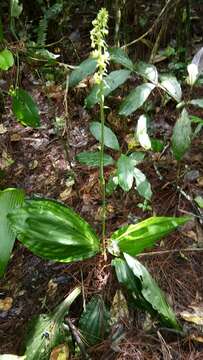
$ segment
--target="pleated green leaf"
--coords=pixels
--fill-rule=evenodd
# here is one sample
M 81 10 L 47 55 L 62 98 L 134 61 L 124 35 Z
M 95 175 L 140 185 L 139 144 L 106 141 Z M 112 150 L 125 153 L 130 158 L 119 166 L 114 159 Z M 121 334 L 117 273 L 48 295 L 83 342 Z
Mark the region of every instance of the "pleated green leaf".
M 104 94 L 105 98 L 107 96 L 121 85 L 128 79 L 130 75 L 130 71 L 128 70 L 115 70 L 117 71 L 113 71 L 108 75 L 104 78 Z M 88 109 L 89 108 L 93 107 L 95 104 L 99 102 L 99 85 L 95 85 L 92 89 L 89 95 L 86 97 L 85 101 L 85 105 Z
M 100 160 L 101 154 L 100 156 L 100 151 L 92 152 L 85 151 L 80 153 L 76 156 L 76 159 L 82 164 L 86 164 L 84 165 L 95 167 L 99 167 L 100 165 Z M 112 165 L 114 164 L 114 160 L 113 159 L 110 155 L 106 154 L 104 154 L 104 166 Z
M 26 336 L 25 343 L 25 360 L 48 360 L 52 349 L 56 346 L 62 343 L 65 339 L 65 333 L 63 327 L 64 316 L 68 314 L 69 309 L 71 305 L 81 292 L 81 288 L 75 288 L 67 297 L 56 309 L 52 314 L 42 314 L 37 317 L 30 322 L 28 332 Z
M 128 254 L 124 253 L 124 257 L 130 269 L 133 273 L 140 283 L 141 289 L 141 293 L 143 297 L 152 307 L 159 316 L 161 321 L 168 326 L 175 329 L 180 330 L 180 326 L 177 321 L 175 314 L 172 309 L 167 302 L 164 294 L 156 282 L 152 277 L 144 265 L 142 265 L 139 261 Z
M 19 189 L 11 188 L 0 192 L 0 277 L 3 275 L 10 257 L 13 247 L 16 236 L 14 231 L 12 231 L 11 226 L 7 217 L 8 213 L 17 208 L 23 205 L 24 197 L 24 192 Z
M 39 111 L 37 106 L 33 99 L 28 92 L 22 89 L 16 89 L 12 96 L 12 109 L 18 121 L 24 125 L 36 128 L 40 126 L 40 120 Z
M 145 63 L 144 62 L 140 62 L 136 64 L 135 65 L 135 71 L 145 79 L 146 79 L 153 82 L 158 83 L 158 73 L 156 67 L 154 65 Z
M 119 115 L 128 116 L 142 106 L 149 96 L 152 91 L 155 87 L 156 86 L 150 83 L 145 83 L 143 84 L 138 86 L 133 90 L 130 93 L 123 101 L 121 104 L 119 111 Z
M 191 217 L 151 217 L 144 220 L 139 223 L 135 224 L 127 225 L 115 231 L 111 236 L 108 249 L 113 255 L 118 256 L 121 252 L 125 252 L 133 256 L 137 255 L 147 248 L 152 247 L 158 240 L 167 235 L 172 231 L 176 229 L 178 226 L 182 225 L 188 221 Z
M 136 189 L 141 196 L 150 201 L 152 194 L 151 186 L 146 177 L 144 173 L 137 168 L 134 168 L 134 174 L 136 185 Z
M 87 345 L 91 346 L 102 341 L 108 333 L 109 327 L 110 314 L 105 305 L 103 300 L 101 296 L 95 295 L 90 301 L 87 305 L 85 310 L 82 314 L 79 323 L 79 327 L 83 337 L 85 338 Z
M 132 71 L 133 71 L 134 67 L 133 63 L 128 56 L 124 50 L 120 48 L 113 48 L 109 49 L 110 56 L 110 60 L 113 62 L 117 64 L 119 64 Z
M 175 76 L 168 74 L 161 76 L 161 82 L 160 82 L 162 86 L 170 96 L 174 98 L 177 102 L 180 102 L 182 97 L 182 92 L 180 84 L 177 80 Z
M 134 176 L 134 164 L 129 157 L 123 154 L 121 154 L 121 155 L 117 162 L 117 169 L 118 183 L 123 190 L 125 191 L 129 191 L 132 187 Z
M 13 55 L 11 51 L 7 49 L 5 49 L 0 52 L 0 70 L 4 70 L 5 71 L 7 70 L 14 65 L 14 60 Z
M 117 137 L 116 136 L 110 128 L 106 126 L 104 126 L 104 144 L 105 146 L 114 150 L 118 150 L 120 149 Z M 95 121 L 90 124 L 90 131 L 95 138 L 99 141 L 101 142 L 101 123 Z
M 92 58 L 89 58 L 85 60 L 70 74 L 69 83 L 69 87 L 73 87 L 79 84 L 80 82 L 81 81 L 90 75 L 92 75 L 95 71 L 97 67 L 97 62 L 96 60 Z
M 189 101 L 189 105 L 190 104 L 197 107 L 202 108 L 203 108 L 203 99 L 199 98 L 201 99 L 191 99 L 193 100 Z
M 152 307 L 144 298 L 141 292 L 142 288 L 141 284 L 138 278 L 134 275 L 132 271 L 128 265 L 125 259 L 121 258 L 116 258 L 112 260 L 112 266 L 114 266 L 116 273 L 117 278 L 119 283 L 127 289 L 129 295 L 133 301 L 134 305 L 139 308 L 143 309 L 147 311 L 154 316 L 154 312 Z
M 172 142 L 172 150 L 176 160 L 180 160 L 189 148 L 191 143 L 192 135 L 191 120 L 186 109 L 183 109 L 181 115 L 178 119 L 173 129 Z
M 86 259 L 95 255 L 100 249 L 99 240 L 91 226 L 70 208 L 66 207 L 60 203 L 50 200 L 41 199 L 37 200 L 28 200 L 25 205 L 8 216 L 10 220 L 19 240 L 31 251 L 35 254 L 44 258 L 62 262 L 71 262 Z

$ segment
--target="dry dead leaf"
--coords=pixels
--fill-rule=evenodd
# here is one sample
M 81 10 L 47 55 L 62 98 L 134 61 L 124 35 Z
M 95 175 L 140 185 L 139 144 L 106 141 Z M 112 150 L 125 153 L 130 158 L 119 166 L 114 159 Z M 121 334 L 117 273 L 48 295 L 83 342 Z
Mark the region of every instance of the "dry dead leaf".
M 0 124 L 0 133 L 1 135 L 7 132 L 8 131 L 4 126 L 3 124 Z
M 203 326 L 203 303 L 201 303 L 197 306 L 198 305 L 190 305 L 189 308 L 190 308 L 194 311 L 192 312 L 187 310 L 180 313 L 180 315 L 184 320 L 188 322 L 192 322 L 194 324 L 201 326 Z
M 0 311 L 6 311 L 10 310 L 10 307 L 11 309 L 13 303 L 13 299 L 11 297 L 7 297 L 3 299 L 0 299 Z
M 61 192 L 59 196 L 62 201 L 64 201 L 68 199 L 72 196 L 72 187 L 70 187 L 66 188 L 62 193 Z
M 51 353 L 50 358 L 49 360 L 68 360 L 69 358 L 69 349 L 67 345 L 63 344 L 62 344 L 58 346 L 53 349 Z
M 203 343 L 203 336 L 197 336 L 199 335 L 192 334 L 190 337 L 191 339 L 197 342 L 202 343 Z
M 12 134 L 10 138 L 11 142 L 16 142 L 21 140 L 21 135 L 17 133 L 13 133 L 15 134 Z
M 203 187 L 203 177 L 199 177 L 197 180 L 197 181 L 199 185 L 199 186 Z
M 58 288 L 57 282 L 56 284 L 52 279 L 51 279 L 48 284 L 48 290 L 47 288 L 48 295 L 52 297 L 53 296 L 55 295 Z
M 11 156 L 7 151 L 3 150 L 1 159 L 0 160 L 0 166 L 1 170 L 7 169 L 10 166 L 14 163 L 14 161 Z

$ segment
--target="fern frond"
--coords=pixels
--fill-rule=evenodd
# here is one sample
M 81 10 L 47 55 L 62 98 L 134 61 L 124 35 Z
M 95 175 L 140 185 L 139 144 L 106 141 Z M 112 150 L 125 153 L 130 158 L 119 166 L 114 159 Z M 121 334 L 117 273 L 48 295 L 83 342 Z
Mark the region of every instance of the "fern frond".
M 46 17 L 43 17 L 39 22 L 38 28 L 37 39 L 37 45 L 42 47 L 45 46 L 46 42 L 47 32 L 48 26 L 48 22 Z

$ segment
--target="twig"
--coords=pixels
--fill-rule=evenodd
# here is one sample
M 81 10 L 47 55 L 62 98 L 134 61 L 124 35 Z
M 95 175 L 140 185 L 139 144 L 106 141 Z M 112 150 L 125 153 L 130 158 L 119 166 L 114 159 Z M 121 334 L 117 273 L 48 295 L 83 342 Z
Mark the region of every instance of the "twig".
M 65 324 L 64 322 L 63 326 L 67 331 L 71 331 L 71 333 L 78 346 L 80 350 L 82 355 L 83 355 L 84 359 L 89 359 L 89 357 L 86 351 L 85 346 L 82 340 L 81 341 L 81 336 L 79 331 L 72 322 L 70 318 L 68 317 L 65 318 Z
M 169 5 L 172 1 L 173 0 L 168 0 L 165 5 L 164 7 L 159 14 L 156 20 L 153 24 L 146 32 L 136 39 L 127 44 L 123 45 L 122 48 L 124 49 L 142 40 L 143 39 L 153 31 L 159 21 Z
M 145 257 L 145 256 L 147 257 L 159 255 L 170 254 L 182 252 L 203 252 L 203 248 L 182 248 L 180 249 L 175 249 L 159 251 L 155 252 L 143 253 L 137 255 L 137 257 Z

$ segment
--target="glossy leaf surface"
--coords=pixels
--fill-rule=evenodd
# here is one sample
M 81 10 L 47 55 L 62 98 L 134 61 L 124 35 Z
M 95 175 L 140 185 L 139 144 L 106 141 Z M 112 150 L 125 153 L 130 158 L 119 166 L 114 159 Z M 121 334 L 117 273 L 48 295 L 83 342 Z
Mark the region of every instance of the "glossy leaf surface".
M 68 262 L 83 260 L 93 256 L 99 251 L 99 240 L 89 224 L 70 208 L 64 206 L 60 203 L 50 200 L 41 199 L 37 200 L 28 200 L 24 206 L 8 216 L 17 234 L 17 238 L 31 251 L 35 254 L 44 258 L 55 260 L 55 261 Z
M 145 83 L 143 84 L 138 86 L 133 90 L 130 93 L 124 100 L 121 104 L 119 111 L 119 115 L 128 116 L 142 106 L 149 96 L 152 91 L 155 87 L 156 86 L 150 83 Z
M 84 79 L 90 75 L 92 75 L 95 71 L 97 67 L 97 62 L 96 60 L 92 58 L 89 58 L 85 60 L 70 74 L 69 83 L 69 87 L 73 87 L 77 85 Z
M 64 316 L 68 314 L 69 309 L 71 305 L 81 292 L 81 288 L 75 288 L 67 297 L 57 308 L 53 313 L 48 315 L 44 314 L 39 315 L 34 321 L 31 321 L 29 330 L 25 340 L 26 345 L 25 348 L 26 348 L 25 352 L 26 360 L 48 360 L 52 349 L 62 341 L 65 337 L 65 333 L 63 329 L 63 324 Z
M 158 73 L 156 67 L 154 65 L 145 63 L 143 62 L 139 62 L 139 63 L 135 65 L 135 71 L 144 78 L 155 83 L 159 82 L 158 81 Z
M 11 0 L 10 3 L 10 13 L 11 17 L 15 17 L 18 18 L 22 12 L 23 8 L 23 6 L 20 2 L 19 4 L 19 0 Z
M 121 154 L 121 155 L 117 162 L 117 169 L 118 183 L 120 186 L 124 191 L 128 191 L 132 188 L 134 173 L 134 167 L 133 163 L 129 157 L 123 154 Z
M 4 70 L 5 71 L 7 70 L 14 65 L 14 60 L 13 55 L 11 51 L 7 49 L 5 49 L 0 52 L 0 70 Z
M 170 96 L 174 98 L 177 102 L 180 102 L 182 97 L 182 92 L 180 84 L 177 80 L 175 76 L 171 75 L 162 75 L 161 80 L 161 84 Z
M 100 153 L 99 151 L 95 152 L 91 152 L 85 151 L 86 152 L 82 152 L 77 155 L 76 158 L 81 164 L 83 164 L 94 167 L 99 167 L 100 165 Z M 113 159 L 110 155 L 106 154 L 104 154 L 104 166 L 112 165 L 114 164 L 114 160 Z
M 167 302 L 164 294 L 161 290 L 156 282 L 152 277 L 148 271 L 145 266 L 144 266 L 136 259 L 129 255 L 124 253 L 124 256 L 127 263 L 134 275 L 139 281 L 141 286 L 141 293 L 143 297 L 153 308 L 158 314 L 163 323 L 164 323 L 170 327 L 177 329 L 181 329 L 176 319 L 175 314 Z
M 133 62 L 130 59 L 124 50 L 120 48 L 112 48 L 109 50 L 110 54 L 110 60 L 115 63 L 118 64 L 119 64 L 132 71 L 134 68 Z
M 19 189 L 7 189 L 3 191 L 0 191 L 0 277 L 3 275 L 11 254 L 15 240 L 16 236 L 14 231 L 12 231 L 11 226 L 7 217 L 8 213 L 14 209 L 22 206 L 24 199 L 24 192 Z
M 126 252 L 131 255 L 134 256 L 142 252 L 146 249 L 152 247 L 158 240 L 167 235 L 174 230 L 179 226 L 187 222 L 191 218 L 185 217 L 151 217 L 136 224 L 127 225 L 115 231 L 111 236 L 109 244 L 109 251 L 116 256 L 120 254 L 120 252 Z
M 141 196 L 150 201 L 152 194 L 151 186 L 146 177 L 144 173 L 137 168 L 134 168 L 134 174 L 136 185 L 136 189 Z
M 91 346 L 102 341 L 108 333 L 109 328 L 109 324 L 110 314 L 105 305 L 103 300 L 101 296 L 95 295 L 90 301 L 87 305 L 85 310 L 82 314 L 79 323 L 79 327 L 82 334 L 85 338 L 89 346 Z
M 149 311 L 150 314 L 154 315 L 154 312 L 150 304 L 146 301 L 142 295 L 141 290 L 142 288 L 139 279 L 135 276 L 130 268 L 127 263 L 125 259 L 121 258 L 116 258 L 112 260 L 112 264 L 115 268 L 117 278 L 119 283 L 126 288 L 134 301 L 133 301 L 135 305 L 136 306 L 147 311 Z
M 147 117 L 146 115 L 142 115 L 138 118 L 136 134 L 139 142 L 142 147 L 147 150 L 149 150 L 151 147 L 151 142 L 149 136 L 147 132 Z
M 128 70 L 115 70 L 117 71 L 113 71 L 108 75 L 104 78 L 104 94 L 105 98 L 107 96 L 121 85 L 128 79 L 130 75 L 130 71 Z M 91 108 L 92 107 L 97 103 L 99 102 L 99 86 L 95 85 L 92 89 L 90 93 L 85 100 L 85 104 L 87 108 Z
M 135 166 L 142 162 L 144 160 L 145 154 L 146 153 L 140 152 L 134 152 L 130 154 L 129 157 L 131 161 L 132 161 Z
M 18 121 L 24 125 L 36 128 L 40 126 L 40 120 L 39 111 L 37 106 L 33 99 L 28 92 L 22 89 L 17 89 L 12 96 L 12 109 Z
M 183 110 L 173 129 L 172 142 L 172 147 L 173 153 L 176 159 L 176 160 L 180 160 L 189 148 L 190 147 L 192 134 L 191 121 L 187 111 L 184 108 Z
M 188 103 L 190 104 L 197 107 L 203 108 L 203 99 L 193 99 Z
M 118 140 L 116 136 L 110 128 L 106 126 L 104 126 L 104 145 L 114 150 L 119 150 L 120 147 L 119 146 Z M 95 138 L 100 142 L 101 142 L 101 123 L 99 122 L 92 122 L 90 125 L 90 131 Z

